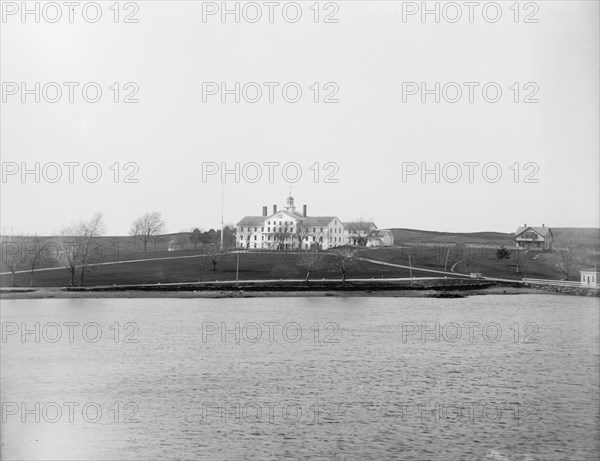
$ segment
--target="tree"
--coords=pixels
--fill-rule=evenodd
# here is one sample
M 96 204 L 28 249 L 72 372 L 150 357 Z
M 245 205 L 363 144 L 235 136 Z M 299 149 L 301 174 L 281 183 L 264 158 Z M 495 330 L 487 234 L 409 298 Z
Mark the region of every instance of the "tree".
M 103 234 L 105 229 L 101 213 L 97 213 L 88 221 L 81 221 L 72 224 L 62 229 L 59 240 L 60 254 L 60 258 L 63 264 L 70 274 L 70 285 L 74 286 L 75 275 L 77 267 L 80 266 L 80 286 L 83 285 L 85 273 L 95 253 L 96 255 L 101 248 L 92 240 Z
M 308 239 L 310 233 L 308 228 L 301 226 L 299 222 L 297 226 L 296 225 L 296 230 L 294 234 L 294 238 L 298 240 L 298 249 L 302 251 L 302 244 L 304 240 Z
M 30 271 L 30 286 L 33 287 L 34 285 L 34 278 L 35 268 L 40 261 L 41 257 L 42 251 L 39 245 L 39 241 L 36 237 L 33 243 L 34 243 L 34 248 L 32 252 L 28 250 L 27 255 L 26 262 Z
M 571 273 L 571 268 L 575 265 L 579 263 L 580 256 L 578 251 L 575 245 L 569 243 L 568 246 L 554 250 L 552 257 L 555 266 L 560 272 L 564 274 L 565 278 L 567 281 Z
M 219 256 L 221 253 L 219 246 L 221 245 L 214 243 L 210 243 L 212 244 L 207 244 L 205 247 L 205 253 L 208 259 L 212 262 L 213 266 L 213 271 L 216 271 L 216 266 L 219 261 Z
M 344 284 L 346 281 L 346 275 L 348 271 L 357 261 L 353 251 L 349 249 L 336 249 L 331 252 L 331 256 L 330 264 L 334 267 L 341 271 L 342 275 L 342 280 Z
M 351 239 L 353 239 L 353 244 L 361 246 L 366 246 L 368 240 L 373 234 L 375 230 L 374 226 L 372 222 L 367 222 L 361 217 L 351 222 L 347 223 L 346 228 L 348 229 Z
M 315 270 L 321 266 L 322 262 L 322 256 L 321 252 L 317 249 L 313 249 L 309 250 L 301 251 L 300 258 L 300 263 L 307 271 L 305 282 L 308 283 L 311 272 Z
M 15 274 L 19 267 L 21 262 L 18 255 L 18 251 L 15 253 L 11 253 L 7 254 L 4 250 L 2 259 L 3 264 L 10 270 L 11 274 L 11 286 L 14 287 L 16 286 L 15 281 Z
M 279 232 L 275 232 L 273 235 L 274 241 L 277 242 L 277 249 L 282 251 L 285 240 L 290 236 L 290 233 L 285 231 L 281 231 Z
M 496 252 L 496 259 L 500 262 L 501 266 L 500 271 L 500 276 L 502 279 L 502 261 L 506 259 L 506 260 L 510 259 L 510 252 L 503 246 L 501 246 Z
M 190 242 L 194 244 L 194 250 L 197 250 L 197 246 L 200 242 L 201 244 L 202 235 L 201 231 L 197 228 L 194 228 L 192 232 L 189 237 Z
M 154 237 L 164 233 L 166 224 L 162 217 L 161 213 L 157 212 L 149 212 L 138 218 L 134 221 L 130 230 L 130 234 L 144 243 L 144 252 L 147 252 L 147 243 Z

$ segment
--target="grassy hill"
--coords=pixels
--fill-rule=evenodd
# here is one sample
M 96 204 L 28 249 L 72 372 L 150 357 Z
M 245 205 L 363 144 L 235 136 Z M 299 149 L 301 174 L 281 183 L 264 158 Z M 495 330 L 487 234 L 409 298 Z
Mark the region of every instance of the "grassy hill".
M 514 251 L 514 234 L 493 232 L 451 233 L 398 228 L 393 230 L 396 245 L 392 248 L 358 249 L 356 254 L 366 258 L 414 267 L 413 276 L 425 276 L 430 274 L 417 271 L 418 267 L 439 270 L 454 270 L 459 273 L 481 272 L 484 276 L 510 278 L 519 280 L 524 277 L 560 279 L 566 277 L 558 269 L 551 253 Z M 189 240 L 189 233 L 176 233 L 161 236 L 148 244 L 148 252 L 144 252 L 143 244 L 129 236 L 106 236 L 93 239 L 99 250 L 90 261 L 96 264 L 138 260 L 149 261 L 99 265 L 89 269 L 85 279 L 85 285 L 186 282 L 197 282 L 202 262 L 202 280 L 236 280 L 236 259 L 231 255 L 225 255 L 215 271 L 211 270 L 212 264 L 199 245 L 197 251 Z M 35 269 L 61 268 L 57 270 L 38 271 L 35 275 L 35 286 L 66 286 L 69 281 L 69 274 L 56 258 L 56 237 L 2 237 L 2 262 L 7 250 L 13 251 L 16 243 L 20 255 L 27 257 L 27 250 L 36 246 L 48 249 Z M 297 255 L 263 252 L 257 259 L 250 254 L 242 257 L 239 269 L 239 280 L 260 279 L 303 279 L 307 271 L 299 263 Z M 556 249 L 565 245 L 576 246 L 583 257 L 583 261 L 573 266 L 571 279 L 575 279 L 580 268 L 598 263 L 600 239 L 600 229 L 553 228 Z M 347 273 L 350 278 L 409 277 L 409 270 L 361 262 Z M 326 256 L 323 266 L 311 275 L 315 278 L 340 278 L 339 272 L 328 264 Z M 496 261 L 496 249 L 503 245 L 511 251 L 509 260 L 500 262 Z M 15 282 L 19 286 L 29 286 L 30 273 L 16 274 Z M 184 249 L 180 251 L 166 251 L 171 240 L 181 243 Z M 3 275 L 0 280 L 0 286 L 10 286 L 12 275 Z M 10 272 L 6 265 L 2 264 L 2 272 Z M 26 263 L 17 270 L 28 270 Z

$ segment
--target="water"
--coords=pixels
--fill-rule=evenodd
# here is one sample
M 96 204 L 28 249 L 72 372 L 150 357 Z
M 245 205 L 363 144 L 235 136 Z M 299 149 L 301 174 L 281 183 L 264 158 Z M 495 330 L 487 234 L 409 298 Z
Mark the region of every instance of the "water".
M 596 460 L 600 449 L 599 394 L 599 299 L 538 295 L 472 297 L 462 299 L 358 298 L 178 299 L 61 299 L 2 301 L 3 342 L 2 347 L 2 459 L 118 460 L 151 459 L 285 459 L 528 460 Z M 39 323 L 39 343 L 34 333 L 21 337 L 22 325 L 34 331 Z M 431 332 L 421 338 L 422 321 Z M 222 338 L 222 328 L 232 331 Z M 103 335 L 94 343 L 98 330 Z

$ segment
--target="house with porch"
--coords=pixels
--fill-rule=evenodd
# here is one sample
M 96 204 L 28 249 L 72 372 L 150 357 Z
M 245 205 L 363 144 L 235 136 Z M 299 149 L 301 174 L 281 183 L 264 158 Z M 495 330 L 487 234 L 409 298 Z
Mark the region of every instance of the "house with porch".
M 526 224 L 523 226 L 518 228 L 515 234 L 516 249 L 528 250 L 551 251 L 553 243 L 553 235 L 551 229 L 543 224 L 541 227 L 528 226 Z

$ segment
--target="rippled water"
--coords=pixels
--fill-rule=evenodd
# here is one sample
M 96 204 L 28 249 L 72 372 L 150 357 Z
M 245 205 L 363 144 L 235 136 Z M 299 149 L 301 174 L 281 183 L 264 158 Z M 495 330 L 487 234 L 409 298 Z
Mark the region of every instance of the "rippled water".
M 2 459 L 302 459 L 529 460 L 596 460 L 600 449 L 599 394 L 599 299 L 537 295 L 471 297 L 466 299 L 353 298 L 183 299 L 81 299 L 2 301 Z M 21 337 L 23 326 L 34 332 Z M 39 324 L 39 343 L 35 336 L 35 322 Z

